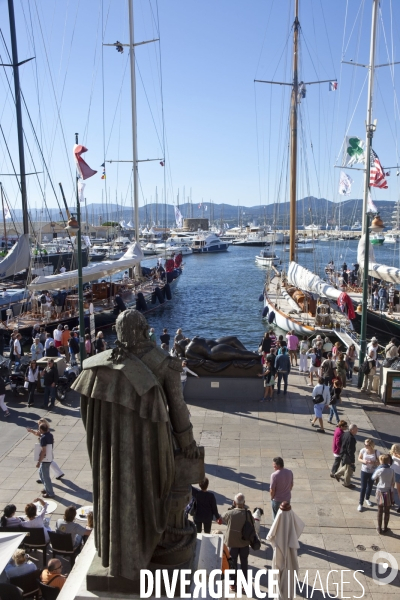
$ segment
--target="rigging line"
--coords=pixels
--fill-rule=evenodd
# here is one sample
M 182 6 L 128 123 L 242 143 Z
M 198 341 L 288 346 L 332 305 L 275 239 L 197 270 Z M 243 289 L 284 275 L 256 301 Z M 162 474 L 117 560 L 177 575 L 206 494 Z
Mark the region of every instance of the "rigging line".
M 105 29 L 107 26 L 111 4 L 111 0 L 110 0 L 109 4 L 105 24 L 104 21 L 104 0 L 101 0 L 101 17 L 102 39 L 101 67 L 102 77 L 102 115 L 103 137 L 103 162 L 105 165 L 106 155 L 106 143 L 105 138 L 106 134 L 105 123 L 105 80 L 104 57 L 104 49 Z M 106 209 L 108 204 L 107 201 L 108 198 L 107 193 L 107 181 L 108 180 L 104 179 L 104 189 Z
M 156 133 L 160 145 L 160 149 L 164 154 L 164 146 L 162 142 L 158 133 L 157 127 L 152 109 L 150 103 L 146 88 L 144 82 L 140 69 L 138 62 L 135 54 L 135 61 L 137 69 L 138 69 L 139 75 L 143 88 L 147 103 L 150 113 L 152 120 Z
M 129 52 L 126 56 L 126 60 L 119 92 L 116 105 L 114 112 L 113 117 L 111 124 L 110 131 L 107 143 L 105 150 L 105 157 L 107 156 L 115 123 L 116 118 L 117 114 L 118 108 L 120 108 L 120 103 L 122 95 L 123 88 L 126 75 L 127 67 L 129 63 Z
M 271 79 L 274 80 L 274 78 L 280 63 L 282 59 L 282 57 L 284 53 L 287 48 L 289 41 L 292 35 L 293 26 L 293 24 L 289 33 L 283 48 L 276 67 Z
M 93 65 L 91 87 L 89 97 L 89 102 L 87 120 L 85 126 L 83 135 L 83 139 L 87 139 L 88 135 L 90 118 L 91 114 L 91 109 L 95 83 L 97 76 L 99 66 L 96 67 L 98 48 L 99 44 L 98 43 L 100 30 L 101 4 L 99 4 L 99 8 L 96 33 L 95 48 L 93 60 Z
M 394 41 L 393 34 L 393 13 L 392 0 L 390 0 L 389 7 L 390 5 L 390 22 L 391 26 L 390 30 L 391 36 L 391 62 L 394 63 L 394 46 L 393 39 Z M 397 132 L 397 123 L 395 118 L 395 123 L 396 145 L 396 154 L 398 157 L 399 153 L 398 151 Z M 393 100 L 394 106 L 393 105 L 394 113 L 395 115 L 396 113 L 396 106 L 398 110 L 398 108 L 397 96 L 396 94 Z M 394 64 L 393 66 L 393 87 L 394 85 Z
M 350 33 L 346 48 L 342 52 L 342 61 L 346 53 L 352 37 L 353 33 L 360 11 L 362 10 L 362 14 L 364 10 L 364 0 L 362 0 L 362 1 L 359 6 L 354 22 L 352 29 Z M 347 4 L 346 6 L 346 19 L 347 17 Z
M 394 114 L 395 132 L 394 139 L 396 151 L 396 157 L 398 162 L 399 157 L 398 153 L 397 132 L 398 105 L 394 79 L 394 64 L 389 65 L 389 69 L 393 91 L 394 99 Z M 384 39 L 387 57 L 389 64 L 390 62 L 390 55 L 388 47 L 386 33 L 382 15 L 381 7 L 379 11 L 380 16 Z M 388 117 L 389 126 L 390 126 L 390 122 Z M 396 106 L 397 108 L 397 115 L 396 112 Z
M 260 164 L 259 140 L 258 131 L 257 105 L 257 99 L 256 84 L 254 81 L 253 85 L 254 91 L 255 116 L 256 122 L 256 137 L 257 157 L 258 179 L 259 191 L 259 193 L 260 207 L 261 205 L 262 196 L 261 189 Z
M 378 78 L 376 78 L 376 87 L 378 88 L 382 102 L 383 108 L 388 120 L 388 126 L 392 134 L 395 145 L 397 146 L 396 141 L 395 134 L 391 125 L 391 124 L 386 106 L 384 96 L 382 92 L 381 86 L 380 86 Z M 398 155 L 397 158 L 397 164 L 398 162 Z
M 50 66 L 49 58 L 46 45 L 45 43 L 43 31 L 36 0 L 34 0 L 38 19 L 39 27 L 42 39 L 45 55 L 50 77 L 51 85 L 57 110 L 58 119 L 63 140 L 64 144 L 64 148 L 66 153 L 67 162 L 73 188 L 74 190 L 74 178 L 71 166 L 71 162 L 69 157 L 69 153 L 67 147 L 65 134 L 64 129 L 61 118 L 60 109 L 57 99 L 54 83 L 51 71 Z
M 267 36 L 267 33 L 271 16 L 272 10 L 273 9 L 275 0 L 272 0 L 271 6 L 265 27 L 265 31 L 258 60 L 255 72 L 257 74 L 265 44 Z
M 336 73 L 335 64 L 333 58 L 332 50 L 328 33 L 328 29 L 326 23 L 325 15 L 322 3 L 322 0 L 319 0 L 323 19 L 326 37 L 328 41 L 328 46 L 332 64 L 333 71 L 335 75 L 335 79 L 336 77 Z
M 367 72 L 364 79 L 364 82 L 361 89 L 355 106 L 348 125 L 345 131 L 345 137 L 347 136 L 353 120 L 355 114 L 364 89 L 366 83 L 368 79 L 368 72 Z M 335 165 L 336 165 L 340 157 L 340 155 L 344 146 L 345 142 L 345 140 L 343 139 L 338 153 L 335 161 Z
M 39 142 L 33 122 L 22 90 L 20 90 L 21 96 L 32 130 L 33 135 L 37 145 L 39 151 L 52 188 L 57 202 L 58 207 L 61 211 L 61 209 L 55 189 L 42 150 L 41 146 Z M 0 34 L 6 49 L 9 61 L 12 60 L 7 47 L 5 41 L 2 30 L 0 30 Z M 10 94 L 14 101 L 15 102 L 11 87 L 11 84 L 9 79 L 7 73 L 5 73 L 5 77 L 7 81 L 10 90 Z M 23 131 L 24 138 L 28 149 L 31 156 L 32 156 L 29 143 L 27 139 L 25 131 Z M 0 60 L 2 60 L 1 54 L 0 56 Z M 44 195 L 43 197 L 44 201 L 45 201 Z M 65 223 L 64 217 L 63 219 L 64 223 Z M 32 158 L 32 162 L 34 163 Z
M 355 92 L 355 87 L 357 71 L 356 69 L 353 69 L 352 77 L 351 82 L 352 83 L 350 93 L 348 96 L 347 110 L 346 114 L 346 118 L 345 122 L 347 122 L 349 114 L 350 108 L 352 106 Z M 356 49 L 356 62 L 358 62 L 358 58 L 360 50 L 361 41 L 362 35 L 362 27 L 364 12 L 365 1 L 363 0 L 361 4 L 362 11 L 360 16 L 359 23 L 358 37 Z
M 165 195 L 166 193 L 166 182 L 165 159 L 165 134 L 166 136 L 165 127 L 165 115 L 164 111 L 163 90 L 162 62 L 162 51 L 160 30 L 159 9 L 158 0 L 156 0 L 156 4 L 157 24 L 159 35 L 159 47 L 160 81 L 161 104 L 162 116 L 162 137 L 163 143 L 162 147 L 164 159 L 164 173 L 163 173 L 164 185 Z M 166 203 L 166 194 L 165 197 L 165 214 L 167 210 Z M 165 221 L 165 228 L 167 225 L 167 215 Z M 174 194 L 172 197 L 174 198 Z
M 349 0 L 346 0 L 346 4 L 345 15 L 343 31 L 342 44 L 342 48 L 341 55 L 342 61 L 344 57 L 344 47 L 346 31 L 347 27 L 348 7 Z

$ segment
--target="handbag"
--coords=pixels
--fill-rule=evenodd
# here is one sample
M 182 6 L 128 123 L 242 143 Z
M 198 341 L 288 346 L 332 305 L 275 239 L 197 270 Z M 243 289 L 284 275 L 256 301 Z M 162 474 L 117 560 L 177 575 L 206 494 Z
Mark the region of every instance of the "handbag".
M 260 550 L 261 546 L 261 541 L 257 534 L 255 532 L 255 534 L 250 542 L 250 545 L 253 550 L 256 551 Z
M 249 542 L 251 545 L 251 543 L 253 539 L 256 534 L 254 526 L 251 520 L 248 519 L 248 514 L 249 512 L 246 508 L 246 519 L 244 524 L 242 528 L 242 539 Z
M 29 388 L 29 383 L 30 382 L 26 381 L 24 383 L 24 388 L 27 389 Z

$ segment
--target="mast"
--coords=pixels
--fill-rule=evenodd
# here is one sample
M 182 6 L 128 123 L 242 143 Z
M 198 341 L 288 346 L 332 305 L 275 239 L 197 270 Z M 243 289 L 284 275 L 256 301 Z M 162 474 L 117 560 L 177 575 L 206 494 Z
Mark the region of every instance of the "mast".
M 25 164 L 23 134 L 20 83 L 19 76 L 19 69 L 17 45 L 15 24 L 15 20 L 13 0 L 8 0 L 9 18 L 13 69 L 15 96 L 16 114 L 18 141 L 20 176 L 20 183 L 22 203 L 23 225 L 23 234 L 29 234 L 28 213 Z
M 365 249 L 363 271 L 363 283 L 362 308 L 360 338 L 360 345 L 359 364 L 361 365 L 366 355 L 366 350 L 367 342 L 366 338 L 367 328 L 368 284 L 369 260 L 369 224 L 368 203 L 370 188 L 370 164 L 372 139 L 376 126 L 372 121 L 373 94 L 375 61 L 376 39 L 377 20 L 379 5 L 379 0 L 373 0 L 370 50 L 370 57 L 368 83 L 368 96 L 367 107 L 366 130 L 367 134 L 366 141 L 366 165 L 364 183 L 364 190 L 362 222 L 362 232 L 365 237 Z M 359 375 L 358 386 L 361 387 L 363 379 L 363 374 L 360 368 Z
M 295 0 L 295 18 L 293 26 L 294 31 L 293 36 L 293 81 L 291 99 L 291 109 L 290 128 L 291 132 L 290 141 L 290 162 L 291 166 L 290 177 L 290 237 L 289 260 L 295 261 L 296 215 L 297 183 L 297 110 L 298 88 L 298 37 L 299 31 L 298 8 L 299 0 Z
M 135 228 L 135 239 L 137 243 L 139 240 L 139 210 L 138 187 L 138 161 L 137 138 L 137 120 L 136 97 L 135 55 L 134 44 L 134 31 L 133 8 L 133 0 L 128 0 L 129 12 L 130 61 L 131 83 L 131 99 L 132 121 L 132 141 L 133 163 L 133 184 L 135 220 L 134 222 Z

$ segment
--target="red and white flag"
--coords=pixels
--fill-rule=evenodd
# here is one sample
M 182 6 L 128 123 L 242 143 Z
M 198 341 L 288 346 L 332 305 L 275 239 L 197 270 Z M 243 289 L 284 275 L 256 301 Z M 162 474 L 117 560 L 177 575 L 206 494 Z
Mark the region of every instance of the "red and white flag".
M 384 171 L 383 170 L 379 159 L 377 155 L 371 147 L 370 162 L 370 181 L 369 183 L 370 187 L 376 187 L 380 188 L 387 189 L 388 187 L 386 180 Z
M 87 148 L 81 145 L 76 145 L 75 143 L 73 150 L 74 156 L 76 163 L 77 170 L 83 180 L 84 180 L 96 174 L 97 172 L 89 167 L 89 165 L 85 162 L 81 156 L 81 154 L 87 152 Z

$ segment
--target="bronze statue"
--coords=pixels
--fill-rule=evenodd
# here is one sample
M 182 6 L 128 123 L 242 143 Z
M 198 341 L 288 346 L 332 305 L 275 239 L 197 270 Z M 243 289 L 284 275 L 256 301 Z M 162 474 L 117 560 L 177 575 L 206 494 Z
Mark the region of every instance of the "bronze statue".
M 81 413 L 86 432 L 93 479 L 94 523 L 95 544 L 103 567 L 108 567 L 109 574 L 133 580 L 138 578 L 140 569 L 147 568 L 151 562 L 169 567 L 183 563 L 193 555 L 197 532 L 184 516 L 184 509 L 190 499 L 190 484 L 204 479 L 204 456 L 193 438 L 189 413 L 183 397 L 180 379 L 181 361 L 166 355 L 149 340 L 147 320 L 138 310 L 125 310 L 116 320 L 117 347 L 85 360 L 82 372 L 73 386 L 81 395 Z

